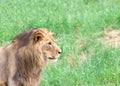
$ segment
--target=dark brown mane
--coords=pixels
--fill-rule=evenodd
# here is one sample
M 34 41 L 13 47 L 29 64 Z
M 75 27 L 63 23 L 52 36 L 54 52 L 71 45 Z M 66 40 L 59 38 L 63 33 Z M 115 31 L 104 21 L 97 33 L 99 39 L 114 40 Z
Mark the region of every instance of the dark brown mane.
M 32 42 L 29 42 L 32 40 L 29 40 L 31 36 L 33 31 L 31 30 L 28 31 L 23 33 L 16 36 L 16 37 L 13 39 L 17 41 L 18 40 L 20 44 L 19 45 L 21 46 L 19 46 L 15 55 L 16 61 L 16 67 L 17 65 L 16 69 L 17 67 L 16 73 L 14 77 L 14 80 L 16 80 L 16 82 L 27 83 L 25 82 L 29 83 L 32 79 L 35 80 L 36 78 L 36 81 L 40 79 L 39 78 L 42 66 L 44 63 L 44 62 L 41 57 L 42 57 L 41 54 L 41 52 L 36 50 Z M 22 85 L 26 86 L 25 84 Z M 29 45 L 31 46 L 26 46 Z
M 15 40 L 19 41 L 21 44 L 18 44 L 22 46 L 22 45 L 27 45 L 29 43 L 29 38 L 31 35 L 32 34 L 32 30 L 28 30 L 28 31 L 24 32 L 14 37 L 13 42 Z M 23 44 L 21 45 L 21 44 Z

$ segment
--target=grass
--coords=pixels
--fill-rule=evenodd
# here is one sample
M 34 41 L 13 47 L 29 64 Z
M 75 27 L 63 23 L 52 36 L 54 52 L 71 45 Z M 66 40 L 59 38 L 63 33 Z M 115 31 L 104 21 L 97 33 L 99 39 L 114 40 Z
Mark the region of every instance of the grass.
M 35 27 L 41 27 L 50 28 L 48 29 L 55 33 L 55 38 L 59 39 L 58 40 L 58 43 L 62 50 L 63 51 L 61 56 L 58 62 L 56 63 L 49 63 L 48 66 L 47 66 L 43 68 L 42 77 L 41 81 L 40 86 L 119 86 L 120 84 L 120 47 L 116 48 L 112 48 L 112 47 L 105 48 L 98 39 L 100 34 L 104 32 L 105 28 L 106 27 L 110 25 L 118 29 L 120 28 L 120 1 L 118 0 L 56 0 L 58 1 L 52 0 L 1 0 L 0 3 L 0 45 L 4 45 L 8 44 L 15 35 L 27 29 L 29 29 Z M 94 37 L 94 34 L 98 34 L 96 35 Z

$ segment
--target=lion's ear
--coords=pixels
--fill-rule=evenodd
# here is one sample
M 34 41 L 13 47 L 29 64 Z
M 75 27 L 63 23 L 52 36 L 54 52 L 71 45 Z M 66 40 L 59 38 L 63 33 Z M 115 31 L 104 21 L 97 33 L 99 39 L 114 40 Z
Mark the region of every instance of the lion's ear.
M 43 40 L 44 36 L 42 32 L 40 31 L 35 31 L 34 34 L 34 42 L 39 42 L 37 41 Z

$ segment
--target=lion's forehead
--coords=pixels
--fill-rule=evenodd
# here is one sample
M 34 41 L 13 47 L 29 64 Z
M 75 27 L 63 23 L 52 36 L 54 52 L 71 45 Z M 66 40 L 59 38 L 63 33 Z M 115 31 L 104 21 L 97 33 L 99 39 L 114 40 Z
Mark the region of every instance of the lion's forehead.
M 53 36 L 51 35 L 46 35 L 45 39 L 46 37 L 46 40 L 53 42 L 55 42 L 55 40 Z

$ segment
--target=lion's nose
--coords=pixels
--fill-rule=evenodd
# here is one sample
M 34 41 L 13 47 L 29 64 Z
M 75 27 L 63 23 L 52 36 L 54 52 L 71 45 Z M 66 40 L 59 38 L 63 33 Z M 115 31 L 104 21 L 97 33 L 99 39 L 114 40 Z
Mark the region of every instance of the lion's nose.
M 61 52 L 61 48 L 58 52 L 58 54 L 61 54 L 62 50 Z

